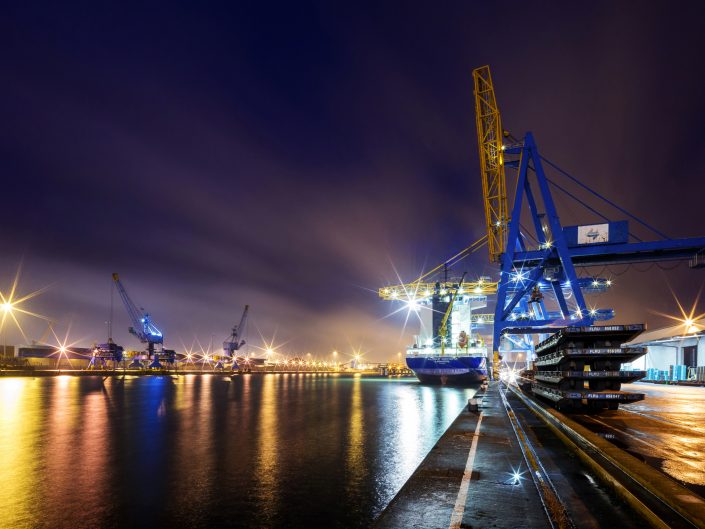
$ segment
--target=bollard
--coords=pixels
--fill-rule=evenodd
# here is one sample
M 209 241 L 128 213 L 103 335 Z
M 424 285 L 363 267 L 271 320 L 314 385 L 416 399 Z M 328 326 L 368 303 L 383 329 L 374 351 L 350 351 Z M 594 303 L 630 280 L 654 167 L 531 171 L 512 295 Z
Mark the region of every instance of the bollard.
M 476 398 L 472 398 L 468 400 L 468 411 L 475 412 L 479 411 L 478 410 L 479 404 L 479 400 L 481 400 Z

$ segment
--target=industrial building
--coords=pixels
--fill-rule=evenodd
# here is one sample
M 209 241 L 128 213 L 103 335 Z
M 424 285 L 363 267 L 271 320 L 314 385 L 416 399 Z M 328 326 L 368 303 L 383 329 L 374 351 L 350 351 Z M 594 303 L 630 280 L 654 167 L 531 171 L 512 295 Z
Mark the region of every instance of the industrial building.
M 646 371 L 648 380 L 664 380 L 675 381 L 693 379 L 705 381 L 705 333 L 705 318 L 695 321 L 691 321 L 642 333 L 627 345 L 647 347 L 647 354 L 631 364 L 631 368 Z
M 69 349 L 52 346 L 40 345 L 20 345 L 17 350 L 17 358 L 26 361 L 26 365 L 42 368 L 64 368 L 83 369 L 87 367 L 92 355 L 93 349 L 89 348 L 81 348 L 73 347 Z

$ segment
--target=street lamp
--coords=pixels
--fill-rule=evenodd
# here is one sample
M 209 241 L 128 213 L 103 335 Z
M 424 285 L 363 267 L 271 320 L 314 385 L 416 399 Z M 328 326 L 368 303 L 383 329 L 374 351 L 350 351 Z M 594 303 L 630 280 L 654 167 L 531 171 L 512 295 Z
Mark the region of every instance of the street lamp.
M 2 321 L 3 325 L 2 324 L 3 344 L 3 356 L 2 354 L 3 359 L 7 358 L 7 347 L 6 332 L 4 323 L 6 318 L 8 314 L 12 315 L 12 303 L 6 301 L 6 302 L 2 303 L 2 307 L 3 315 Z

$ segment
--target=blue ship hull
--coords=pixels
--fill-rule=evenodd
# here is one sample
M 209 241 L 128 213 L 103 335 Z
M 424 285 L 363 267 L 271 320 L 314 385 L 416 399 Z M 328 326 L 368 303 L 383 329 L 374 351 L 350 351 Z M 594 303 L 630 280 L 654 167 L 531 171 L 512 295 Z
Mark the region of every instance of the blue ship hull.
M 406 361 L 408 366 L 422 383 L 427 384 L 458 385 L 475 385 L 487 379 L 487 360 L 485 356 L 459 356 L 419 355 L 417 356 L 407 356 Z

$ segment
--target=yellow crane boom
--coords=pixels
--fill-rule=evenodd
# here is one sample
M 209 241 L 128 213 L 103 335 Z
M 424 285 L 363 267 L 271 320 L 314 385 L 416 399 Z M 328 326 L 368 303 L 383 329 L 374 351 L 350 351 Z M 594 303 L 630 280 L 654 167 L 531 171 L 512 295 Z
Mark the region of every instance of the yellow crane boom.
M 497 106 L 489 66 L 484 66 L 473 70 L 476 119 L 486 222 L 488 237 L 488 245 L 490 260 L 498 263 L 506 245 L 508 217 L 508 212 L 505 173 L 503 159 L 503 132 L 499 110 Z
M 386 300 L 407 300 L 426 298 L 432 295 L 437 284 L 427 278 L 438 272 L 449 265 L 455 264 L 477 251 L 487 242 L 487 236 L 483 236 L 463 250 L 410 283 L 379 288 L 379 296 Z M 469 292 L 476 294 L 493 294 L 497 292 L 498 283 L 489 281 L 489 278 L 481 278 L 477 281 L 471 282 L 439 282 L 438 285 L 443 294 L 452 294 L 457 288 L 462 290 L 458 293 Z
M 434 294 L 436 286 L 436 282 L 416 282 L 404 284 L 395 285 L 379 288 L 378 294 L 381 299 L 394 301 L 405 301 L 422 299 L 427 298 Z M 481 278 L 476 281 L 465 281 L 461 283 L 449 281 L 450 282 L 439 282 L 438 285 L 443 294 L 451 295 L 459 290 L 458 294 L 468 293 L 466 294 L 487 295 L 496 294 L 498 287 L 498 283 L 487 278 Z

